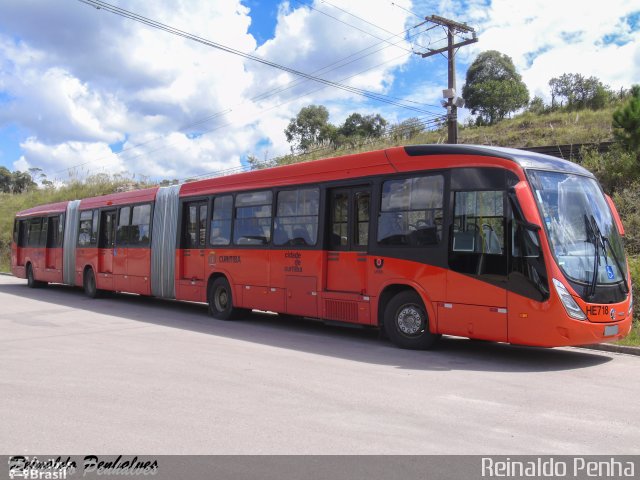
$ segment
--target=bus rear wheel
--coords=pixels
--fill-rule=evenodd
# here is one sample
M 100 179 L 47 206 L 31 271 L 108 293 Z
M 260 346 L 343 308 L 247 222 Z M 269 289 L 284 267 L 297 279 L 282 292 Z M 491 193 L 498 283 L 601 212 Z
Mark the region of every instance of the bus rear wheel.
M 27 286 L 30 288 L 38 288 L 46 285 L 46 282 L 39 281 L 35 279 L 35 275 L 34 274 L 32 265 L 29 263 L 26 268 Z
M 235 307 L 234 308 L 232 291 L 228 281 L 223 277 L 219 277 L 212 282 L 209 287 L 207 296 L 209 313 L 212 317 L 221 320 L 233 320 L 242 310 Z
M 94 271 L 90 268 L 85 271 L 83 282 L 83 286 L 85 294 L 90 298 L 97 298 L 100 292 L 97 288 L 95 276 Z
M 424 350 L 432 348 L 440 337 L 439 335 L 431 333 L 429 329 L 429 318 L 423 303 L 419 295 L 413 291 L 403 291 L 392 297 L 385 308 L 384 323 L 384 328 L 387 335 L 392 342 L 397 346 L 404 349 Z

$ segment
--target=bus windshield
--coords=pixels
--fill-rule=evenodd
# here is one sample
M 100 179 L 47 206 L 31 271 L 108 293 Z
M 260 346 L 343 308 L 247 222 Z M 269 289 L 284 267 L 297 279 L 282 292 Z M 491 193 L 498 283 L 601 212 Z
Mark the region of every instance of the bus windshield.
M 606 200 L 595 179 L 578 175 L 557 172 L 530 170 L 528 172 L 543 219 L 552 250 L 559 265 L 565 274 L 572 280 L 593 285 L 626 282 L 626 264 L 622 242 Z

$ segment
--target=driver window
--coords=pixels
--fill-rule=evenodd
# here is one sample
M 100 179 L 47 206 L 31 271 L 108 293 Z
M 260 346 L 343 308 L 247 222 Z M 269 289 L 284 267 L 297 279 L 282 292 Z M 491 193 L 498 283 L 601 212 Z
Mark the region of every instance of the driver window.
M 504 210 L 504 191 L 468 191 L 468 192 L 455 192 L 452 251 L 459 252 L 476 253 L 494 255 L 504 255 L 504 227 L 505 223 Z

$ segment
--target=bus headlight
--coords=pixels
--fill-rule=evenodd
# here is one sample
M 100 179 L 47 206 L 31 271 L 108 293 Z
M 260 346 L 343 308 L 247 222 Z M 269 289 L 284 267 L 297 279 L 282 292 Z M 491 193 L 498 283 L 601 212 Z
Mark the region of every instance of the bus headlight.
M 561 282 L 554 278 L 553 281 L 554 286 L 568 315 L 572 318 L 579 320 L 587 320 L 585 315 L 566 288 Z

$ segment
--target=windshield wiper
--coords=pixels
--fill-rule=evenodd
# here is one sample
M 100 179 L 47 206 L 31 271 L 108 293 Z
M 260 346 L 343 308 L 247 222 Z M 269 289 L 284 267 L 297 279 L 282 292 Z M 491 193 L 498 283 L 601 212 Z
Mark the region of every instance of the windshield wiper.
M 615 262 L 624 284 L 625 290 L 625 295 L 629 292 L 629 288 L 624 270 L 622 269 L 620 261 L 608 238 L 602 234 L 602 233 L 592 213 L 591 217 L 592 231 L 596 232 L 602 244 L 602 247 L 605 258 L 605 263 L 607 256 L 607 250 L 606 246 L 609 245 L 609 251 L 611 255 Z
M 584 218 L 585 224 L 588 229 L 589 236 L 593 239 L 594 249 L 594 260 L 592 280 L 587 293 L 587 299 L 591 299 L 595 294 L 596 287 L 597 281 L 597 277 L 600 264 L 599 248 L 600 244 L 598 240 L 596 232 L 593 225 L 585 213 Z M 606 250 L 605 255 L 606 257 Z

